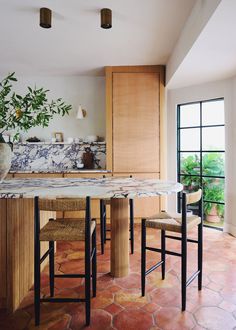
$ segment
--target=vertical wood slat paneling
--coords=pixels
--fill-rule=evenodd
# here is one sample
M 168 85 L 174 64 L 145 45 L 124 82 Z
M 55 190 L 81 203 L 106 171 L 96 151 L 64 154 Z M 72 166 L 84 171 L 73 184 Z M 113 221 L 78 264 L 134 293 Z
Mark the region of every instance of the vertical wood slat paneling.
M 159 125 L 160 117 L 159 104 L 159 73 L 119 73 L 115 72 L 113 75 L 113 149 L 113 172 L 160 172 L 159 161 L 160 130 Z
M 27 293 L 33 284 L 34 264 L 34 199 L 7 199 L 7 259 L 6 263 L 7 267 L 7 301 L 6 306 L 9 311 L 12 312 L 16 310 Z M 41 217 L 41 227 L 47 222 L 50 217 L 55 217 L 55 212 L 42 212 Z M 43 242 L 41 249 L 41 255 L 48 249 L 48 242 Z M 47 261 L 46 259 L 42 265 L 42 269 L 46 265 Z
M 128 199 L 126 198 L 121 199 L 117 198 L 113 198 L 111 201 L 111 257 L 110 255 L 111 261 L 111 275 L 115 277 L 123 277 L 129 275 L 129 232 L 128 209 Z
M 7 289 L 7 271 L 6 262 L 7 254 L 6 256 L 7 250 L 7 234 L 6 219 L 7 213 L 6 215 L 7 206 L 6 208 L 7 202 L 7 201 L 3 199 L 0 199 L 0 308 L 5 308 L 6 306 L 6 302 L 7 292 L 6 287 Z

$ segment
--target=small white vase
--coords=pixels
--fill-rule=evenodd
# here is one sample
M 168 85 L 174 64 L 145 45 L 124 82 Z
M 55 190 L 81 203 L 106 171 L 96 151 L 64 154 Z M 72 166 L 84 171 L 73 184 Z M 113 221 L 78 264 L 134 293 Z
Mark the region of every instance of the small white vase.
M 11 147 L 6 143 L 0 143 L 0 181 L 1 183 L 6 176 L 9 171 L 9 170 L 11 166 L 11 160 L 12 154 Z

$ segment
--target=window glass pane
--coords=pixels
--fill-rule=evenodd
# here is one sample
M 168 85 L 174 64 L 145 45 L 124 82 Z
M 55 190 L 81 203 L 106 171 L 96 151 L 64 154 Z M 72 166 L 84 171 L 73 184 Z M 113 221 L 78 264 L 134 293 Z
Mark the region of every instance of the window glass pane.
M 200 104 L 198 103 L 195 104 L 183 105 L 180 106 L 180 127 L 186 127 L 195 126 L 199 126 L 200 124 Z
M 200 171 L 200 154 L 198 153 L 181 153 L 180 156 L 180 173 L 182 174 L 195 175 L 199 175 Z
M 224 124 L 224 100 L 216 100 L 214 101 L 203 102 L 202 104 L 202 125 L 211 125 Z
M 200 149 L 200 130 L 199 128 L 195 128 L 193 129 L 181 129 L 180 136 L 180 150 L 183 151 L 199 151 Z
M 225 148 L 225 132 L 224 127 L 212 127 L 208 128 L 202 128 L 202 149 L 205 150 L 224 150 Z
M 216 152 L 213 152 L 209 153 L 203 153 L 202 156 L 202 171 L 203 175 L 216 176 L 224 176 L 225 174 L 225 169 L 224 171 L 225 163 L 225 154 L 223 153 Z

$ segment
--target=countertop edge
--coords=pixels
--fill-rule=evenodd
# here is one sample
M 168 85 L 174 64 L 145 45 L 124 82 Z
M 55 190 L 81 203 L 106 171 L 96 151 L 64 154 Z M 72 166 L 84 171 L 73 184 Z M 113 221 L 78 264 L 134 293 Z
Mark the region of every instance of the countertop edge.
M 71 174 L 82 173 L 86 174 L 101 173 L 111 173 L 111 171 L 107 170 L 97 169 L 93 169 L 95 170 L 11 170 L 7 173 L 12 174 Z

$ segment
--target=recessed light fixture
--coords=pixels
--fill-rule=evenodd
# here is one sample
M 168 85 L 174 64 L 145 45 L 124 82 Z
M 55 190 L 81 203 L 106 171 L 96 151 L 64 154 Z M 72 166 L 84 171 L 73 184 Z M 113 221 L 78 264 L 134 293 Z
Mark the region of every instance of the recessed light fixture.
M 52 12 L 50 9 L 46 8 L 40 8 L 40 26 L 43 28 L 51 28 Z
M 112 26 L 112 10 L 107 8 L 103 8 L 102 10 L 101 8 L 101 27 L 104 29 L 110 29 Z

